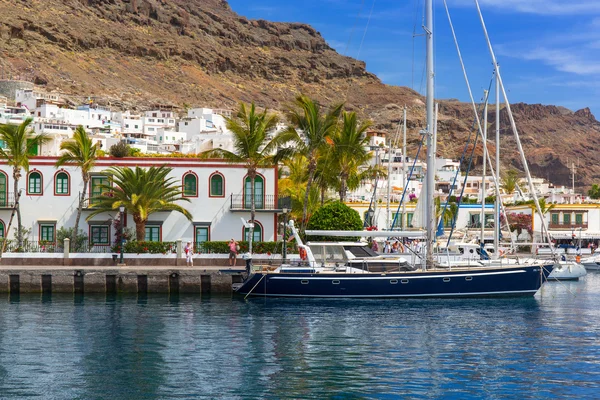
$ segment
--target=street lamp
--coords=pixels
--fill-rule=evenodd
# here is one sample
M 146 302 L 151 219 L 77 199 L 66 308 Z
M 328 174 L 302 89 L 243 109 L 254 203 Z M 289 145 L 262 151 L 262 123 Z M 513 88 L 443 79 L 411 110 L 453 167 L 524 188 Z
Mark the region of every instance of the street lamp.
M 287 260 L 287 223 L 288 211 L 290 211 L 286 208 L 282 209 L 284 215 L 284 219 L 283 240 L 283 248 L 282 252 L 283 258 L 283 264 L 285 264 Z
M 125 240 L 124 237 L 124 215 L 125 207 L 120 205 L 119 209 L 120 213 L 121 227 L 121 235 L 120 256 L 120 264 L 124 263 L 123 259 L 124 245 Z

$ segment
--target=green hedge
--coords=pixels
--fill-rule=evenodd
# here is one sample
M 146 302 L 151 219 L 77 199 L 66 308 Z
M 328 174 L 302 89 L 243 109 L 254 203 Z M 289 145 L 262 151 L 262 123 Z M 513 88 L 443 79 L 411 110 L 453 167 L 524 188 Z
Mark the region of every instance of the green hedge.
M 135 253 L 164 254 L 171 253 L 176 251 L 176 242 L 166 242 L 144 241 L 139 242 L 137 241 L 129 241 L 125 243 L 124 249 L 124 253 Z M 111 247 L 112 252 L 116 253 L 120 252 L 120 245 L 116 245 Z
M 201 253 L 229 254 L 229 241 L 211 241 L 209 242 L 204 242 L 201 246 L 197 246 L 196 252 Z M 253 254 L 280 254 L 282 251 L 282 241 L 277 242 L 253 242 Z M 239 253 L 243 253 L 248 251 L 248 241 L 238 241 L 240 248 Z M 296 252 L 296 247 L 294 242 L 288 242 L 287 244 L 288 254 Z

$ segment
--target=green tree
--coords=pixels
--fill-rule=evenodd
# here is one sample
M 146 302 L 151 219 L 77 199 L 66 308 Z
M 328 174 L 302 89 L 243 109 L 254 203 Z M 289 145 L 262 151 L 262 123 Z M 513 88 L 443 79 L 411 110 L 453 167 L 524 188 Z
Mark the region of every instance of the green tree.
M 591 188 L 588 192 L 588 196 L 593 199 L 599 199 L 600 197 L 600 188 L 598 184 L 593 184 Z
M 343 122 L 341 127 L 333 136 L 333 144 L 332 148 L 333 156 L 334 172 L 339 176 L 339 197 L 341 202 L 345 202 L 349 183 L 353 186 L 358 184 L 361 169 L 366 166 L 371 157 L 368 151 L 365 149 L 368 144 L 368 138 L 365 133 L 371 125 L 371 121 L 366 121 L 359 123 L 355 112 L 343 112 L 342 117 Z
M 507 171 L 501 181 L 501 188 L 508 194 L 513 194 L 519 184 L 521 180 L 518 171 L 514 169 Z
M 302 154 L 297 154 L 292 157 L 282 161 L 283 166 L 281 170 L 283 175 L 278 184 L 279 192 L 280 196 L 288 196 L 291 198 L 292 206 L 290 214 L 291 218 L 297 220 L 302 220 L 303 207 L 306 188 L 307 176 L 306 159 Z M 309 192 L 308 211 L 309 218 L 319 207 L 319 196 L 318 189 L 313 187 L 310 194 Z
M 0 141 L 4 142 L 4 147 L 0 149 L 0 157 L 7 160 L 7 166 L 12 167 L 13 173 L 14 196 L 16 200 L 19 190 L 19 181 L 22 176 L 21 169 L 25 169 L 26 174 L 29 170 L 29 161 L 34 151 L 50 140 L 48 137 L 43 134 L 35 135 L 31 126 L 34 118 L 27 118 L 19 125 L 0 125 Z M 23 229 L 20 208 L 18 203 L 16 207 L 17 217 L 17 235 L 18 247 L 22 249 L 23 243 Z
M 80 220 L 86 198 L 88 185 L 90 180 L 90 173 L 95 166 L 98 158 L 98 148 L 97 144 L 93 144 L 92 140 L 86 132 L 83 126 L 78 126 L 74 134 L 72 139 L 66 140 L 61 143 L 60 148 L 62 152 L 56 163 L 56 168 L 66 164 L 70 164 L 80 169 L 83 182 L 83 188 L 81 196 L 79 200 L 77 214 L 74 227 L 71 238 L 71 243 L 74 249 L 77 239 L 77 234 Z
M 334 201 L 318 209 L 311 217 L 307 225 L 307 229 L 312 230 L 357 230 L 359 231 L 363 229 L 363 223 L 358 212 L 347 206 L 343 203 L 339 201 Z M 335 240 L 345 241 L 352 241 L 357 239 L 354 237 L 342 237 Z M 326 236 L 322 237 L 317 236 L 310 239 L 315 240 L 331 240 L 331 238 Z
M 301 95 L 296 98 L 295 103 L 295 107 L 288 111 L 288 119 L 291 125 L 288 129 L 289 132 L 293 132 L 297 137 L 297 151 L 306 157 L 308 164 L 307 169 L 308 175 L 303 210 L 301 230 L 305 228 L 307 219 L 308 199 L 311 189 L 317 168 L 317 163 L 319 150 L 327 143 L 327 139 L 333 135 L 337 127 L 337 122 L 342 110 L 343 104 L 338 104 L 334 105 L 325 113 L 323 113 L 320 105 L 306 96 Z M 304 140 L 300 139 L 300 133 L 302 134 Z
M 136 240 L 145 241 L 145 226 L 150 214 L 160 211 L 178 211 L 191 221 L 192 217 L 189 211 L 175 202 L 182 201 L 191 201 L 183 196 L 180 183 L 176 178 L 167 176 L 173 170 L 163 165 L 159 167 L 152 167 L 145 169 L 138 167 L 134 169 L 127 167 L 112 167 L 104 171 L 111 177 L 109 184 L 99 186 L 105 194 L 94 198 L 94 204 L 96 208 L 87 218 L 88 221 L 100 213 L 119 210 L 119 206 L 124 206 L 127 213 L 131 214 L 136 225 Z
M 280 148 L 295 137 L 291 132 L 287 131 L 280 132 L 271 139 L 269 135 L 274 131 L 279 120 L 275 114 L 269 113 L 266 109 L 258 114 L 254 102 L 248 107 L 245 103 L 240 103 L 237 113 L 231 118 L 226 118 L 226 127 L 233 133 L 233 152 L 220 148 L 207 151 L 202 153 L 202 157 L 217 157 L 222 158 L 231 163 L 245 164 L 251 183 L 251 209 L 250 222 L 254 222 L 256 213 L 255 194 L 255 179 L 258 173 L 258 169 L 273 166 L 281 159 L 286 158 L 294 152 L 291 148 Z M 253 233 L 253 226 L 248 234 L 252 237 Z

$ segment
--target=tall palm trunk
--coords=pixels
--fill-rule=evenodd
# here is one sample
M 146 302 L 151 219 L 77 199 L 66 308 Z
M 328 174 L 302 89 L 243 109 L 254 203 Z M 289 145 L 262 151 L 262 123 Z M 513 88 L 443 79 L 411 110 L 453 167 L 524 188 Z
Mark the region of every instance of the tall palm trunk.
M 326 187 L 325 185 L 322 185 L 320 189 L 321 193 L 321 197 L 320 202 L 321 200 L 321 206 L 325 205 L 324 204 L 325 197 Z
M 339 192 L 340 202 L 345 202 L 346 198 L 347 190 L 347 178 L 348 178 L 346 173 L 342 173 L 340 176 L 340 188 Z
M 78 228 L 86 196 L 89 179 L 88 175 L 83 172 L 83 181 L 84 185 L 81 198 L 79 200 L 78 210 L 77 213 L 73 232 L 72 233 L 71 241 L 70 245 L 72 250 L 79 250 L 75 247 L 76 244 Z
M 133 218 L 134 222 L 136 225 L 136 237 L 137 241 L 145 241 L 145 231 L 146 221 L 141 219 L 138 215 L 134 215 Z M 124 229 L 123 227 L 123 232 L 121 232 L 121 236 L 123 241 Z M 123 213 L 122 217 L 125 218 L 125 214 Z M 124 220 L 122 223 L 124 227 Z
M 306 192 L 304 197 L 303 212 L 303 216 L 302 220 L 301 231 L 304 232 L 307 222 L 307 215 L 309 195 L 311 187 L 313 182 L 316 169 L 316 161 L 315 156 L 311 153 L 308 168 L 308 176 L 306 188 Z
M 252 247 L 254 227 L 255 214 L 256 210 L 255 205 L 255 183 L 256 171 L 252 169 L 249 173 L 251 180 L 251 214 L 250 219 L 251 224 L 249 230 L 249 253 L 252 254 Z
M 14 196 L 16 204 L 17 220 L 18 227 L 17 228 L 17 236 L 18 248 L 22 250 L 23 244 L 23 240 L 22 221 L 20 209 L 20 202 L 17 202 L 18 194 L 18 186 L 19 180 L 21 176 L 20 172 L 20 168 L 17 167 L 13 168 L 14 192 Z

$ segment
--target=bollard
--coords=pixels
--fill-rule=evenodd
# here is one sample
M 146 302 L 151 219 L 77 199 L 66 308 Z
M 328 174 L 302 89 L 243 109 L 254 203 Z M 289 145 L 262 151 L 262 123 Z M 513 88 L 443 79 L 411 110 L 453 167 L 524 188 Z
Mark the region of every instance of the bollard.
M 176 242 L 176 252 L 177 260 L 180 260 L 182 257 L 182 241 L 181 239 L 177 239 Z
M 64 259 L 69 259 L 70 255 L 70 240 L 69 238 L 65 238 L 64 241 Z

